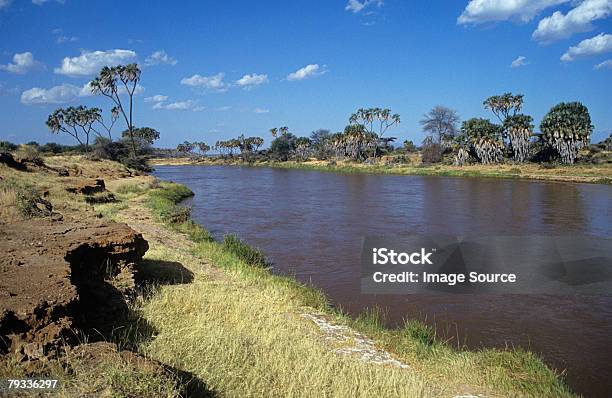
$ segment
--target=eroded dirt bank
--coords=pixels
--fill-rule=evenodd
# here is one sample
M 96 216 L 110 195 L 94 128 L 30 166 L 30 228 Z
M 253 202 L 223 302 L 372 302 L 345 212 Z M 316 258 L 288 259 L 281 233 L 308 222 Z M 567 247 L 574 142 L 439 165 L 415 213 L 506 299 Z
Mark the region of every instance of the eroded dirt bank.
M 109 221 L 89 220 L 85 222 L 44 219 L 33 219 L 14 224 L 5 225 L 0 232 L 0 252 L 5 253 L 0 260 L 0 350 L 32 359 L 40 358 L 57 349 L 64 343 L 74 342 L 76 337 L 72 328 L 104 330 L 125 311 L 125 301 L 123 297 L 134 285 L 134 264 L 141 259 L 148 247 L 146 240 L 126 225 Z

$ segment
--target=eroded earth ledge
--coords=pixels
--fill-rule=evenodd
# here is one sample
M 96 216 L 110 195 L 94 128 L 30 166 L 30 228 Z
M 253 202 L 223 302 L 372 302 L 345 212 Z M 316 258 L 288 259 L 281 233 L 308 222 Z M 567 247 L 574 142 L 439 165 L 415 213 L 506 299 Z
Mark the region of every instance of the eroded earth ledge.
M 77 330 L 87 336 L 94 335 L 90 331 L 95 330 L 101 337 L 109 327 L 127 311 L 126 296 L 134 289 L 135 265 L 148 249 L 148 242 L 140 235 L 125 224 L 88 218 L 86 223 L 75 220 L 31 219 L 19 223 L 1 225 L 0 232 L 0 288 L 0 353 L 12 353 L 21 359 L 38 359 L 59 351 L 62 347 L 78 342 Z

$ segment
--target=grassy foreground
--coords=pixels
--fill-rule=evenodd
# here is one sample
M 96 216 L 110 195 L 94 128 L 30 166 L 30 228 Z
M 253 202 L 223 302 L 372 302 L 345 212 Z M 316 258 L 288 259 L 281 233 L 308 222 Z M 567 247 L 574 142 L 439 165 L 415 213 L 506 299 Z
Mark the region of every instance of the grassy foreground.
M 491 397 L 574 397 L 553 372 L 534 355 L 526 351 L 486 349 L 474 352 L 456 349 L 436 340 L 432 330 L 416 321 L 407 322 L 404 328 L 391 330 L 385 328 L 379 312 L 371 311 L 356 319 L 351 319 L 333 309 L 320 291 L 300 284 L 293 279 L 273 275 L 263 267 L 250 264 L 252 256 L 247 247 L 240 248 L 213 241 L 204 229 L 190 220 L 177 218 L 182 212 L 176 203 L 192 194 L 183 185 L 162 182 L 157 188 L 150 184 L 117 189 L 129 193 L 123 198 L 132 208 L 142 206 L 151 209 L 162 226 L 183 233 L 176 238 L 173 247 L 160 245 L 148 238 L 151 246 L 146 258 L 151 261 L 180 263 L 195 274 L 191 283 L 160 287 L 138 306 L 142 317 L 156 330 L 155 337 L 139 342 L 139 350 L 158 361 L 189 372 L 202 381 L 213 391 L 225 396 L 316 396 L 353 397 L 360 396 L 445 397 L 466 394 L 479 394 Z M 338 325 L 347 325 L 373 338 L 376 344 L 389 351 L 409 368 L 385 366 L 335 352 L 340 347 L 328 344 L 317 325 L 304 318 L 304 314 L 323 316 Z M 189 240 L 187 245 L 176 244 L 180 239 Z M 115 217 L 128 222 L 119 212 Z M 351 348 L 351 340 L 342 344 Z
M 549 181 L 612 184 L 612 164 L 589 165 L 585 164 L 565 165 L 543 165 L 530 163 L 522 164 L 508 164 L 486 165 L 478 164 L 462 166 L 457 166 L 441 164 L 427 165 L 421 164 L 419 155 L 413 155 L 410 159 L 410 163 L 386 164 L 381 162 L 370 164 L 347 161 L 332 162 L 312 160 L 301 162 L 291 161 L 281 162 L 265 161 L 250 163 L 245 163 L 238 159 L 192 159 L 186 158 L 160 159 L 156 158 L 148 161 L 152 166 L 159 165 L 234 165 L 268 167 L 324 171 L 346 173 L 362 173 L 404 175 L 503 178 Z

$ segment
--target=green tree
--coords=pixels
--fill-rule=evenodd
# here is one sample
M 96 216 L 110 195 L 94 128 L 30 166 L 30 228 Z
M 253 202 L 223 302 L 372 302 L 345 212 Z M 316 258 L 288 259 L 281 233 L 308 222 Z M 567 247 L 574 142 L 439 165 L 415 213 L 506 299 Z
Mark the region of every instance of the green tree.
M 49 115 L 46 124 L 50 130 L 54 133 L 64 132 L 76 139 L 79 144 L 85 146 L 86 150 L 89 151 L 89 144 L 91 133 L 100 134 L 93 128 L 93 124 L 97 122 L 101 119 L 101 110 L 98 108 L 88 108 L 85 106 L 79 106 L 77 107 L 59 108 Z
M 275 158 L 281 161 L 287 161 L 294 152 L 295 148 L 296 137 L 288 131 L 279 135 L 271 142 L 270 151 L 271 155 Z
M 381 139 L 387 130 L 395 125 L 400 125 L 400 114 L 391 114 L 391 109 L 373 108 L 360 108 L 349 117 L 349 124 L 354 125 L 362 125 L 369 137 L 375 137 L 374 146 L 374 157 L 376 157 L 379 144 L 378 140 Z
M 311 141 L 309 138 L 305 137 L 300 137 L 295 140 L 295 151 L 297 156 L 300 160 L 304 160 L 307 158 L 311 148 Z
M 504 134 L 508 138 L 510 147 L 512 148 L 514 160 L 521 163 L 526 160 L 529 152 L 530 144 L 530 139 L 533 134 L 533 118 L 530 116 L 522 114 L 514 114 L 516 115 L 509 116 L 505 119 L 503 128 Z
M 511 93 L 503 93 L 505 94 L 492 96 L 486 99 L 483 103 L 485 109 L 490 109 L 500 121 L 503 124 L 508 117 L 515 115 L 521 111 L 523 104 L 523 99 L 524 95 L 520 94 L 514 95 Z
M 177 145 L 176 149 L 179 153 L 183 153 L 186 154 L 191 153 L 194 149 L 196 144 L 185 141 L 182 143 Z
M 460 133 L 464 134 L 468 141 L 473 147 L 480 161 L 484 164 L 497 163 L 501 161 L 503 157 L 502 127 L 493 123 L 489 119 L 477 118 L 473 118 L 463 122 Z
M 574 163 L 580 149 L 584 146 L 589 144 L 593 127 L 587 107 L 579 102 L 572 102 L 570 103 L 561 103 L 553 107 L 544 117 L 540 125 L 540 129 L 544 140 L 557 151 L 563 163 L 570 164 Z
M 135 128 L 133 122 L 133 98 L 141 76 L 141 71 L 135 63 L 125 65 L 120 65 L 113 67 L 103 67 L 97 77 L 89 83 L 93 94 L 100 94 L 111 99 L 117 108 L 116 110 L 123 116 L 127 125 L 127 135 L 131 143 L 133 153 L 136 154 L 137 149 L 136 140 L 134 133 Z M 120 95 L 124 91 L 128 96 L 128 107 L 127 111 L 121 100 Z

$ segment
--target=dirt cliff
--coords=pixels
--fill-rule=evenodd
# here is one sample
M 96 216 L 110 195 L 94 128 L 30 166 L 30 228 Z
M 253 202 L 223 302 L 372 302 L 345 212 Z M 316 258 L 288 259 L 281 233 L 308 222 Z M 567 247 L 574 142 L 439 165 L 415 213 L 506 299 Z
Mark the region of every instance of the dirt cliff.
M 90 219 L 85 222 L 78 220 L 56 220 L 47 219 L 29 219 L 19 223 L 0 225 L 0 252 L 4 254 L 0 259 L 0 353 L 12 352 L 19 358 L 37 359 L 54 352 L 66 344 L 70 344 L 78 340 L 76 331 L 96 330 L 103 334 L 127 309 L 125 297 L 134 286 L 134 264 L 141 259 L 149 246 L 145 239 L 126 225 L 110 221 Z

